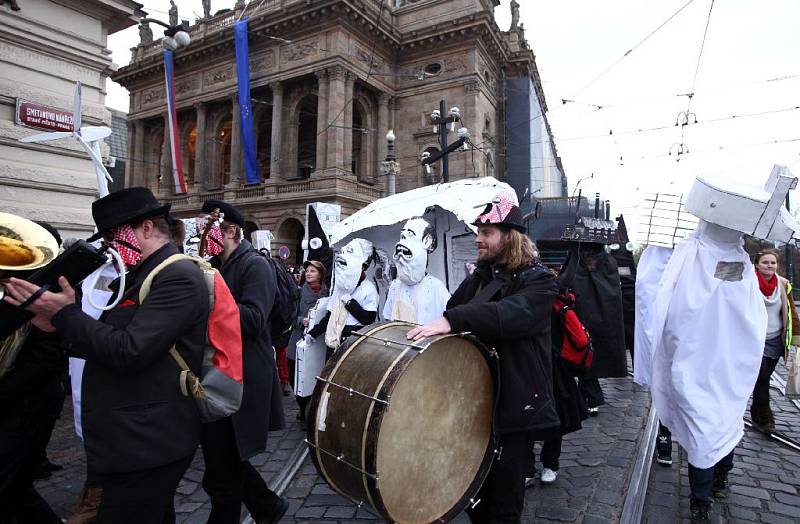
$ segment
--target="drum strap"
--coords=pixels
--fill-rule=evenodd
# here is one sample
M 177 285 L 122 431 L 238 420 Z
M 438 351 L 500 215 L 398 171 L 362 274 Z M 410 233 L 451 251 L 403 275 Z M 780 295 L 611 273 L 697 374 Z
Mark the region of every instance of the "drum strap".
M 491 301 L 495 294 L 501 290 L 503 286 L 507 283 L 501 279 L 495 278 L 489 284 L 485 286 L 481 283 L 474 297 L 468 303 L 478 303 Z

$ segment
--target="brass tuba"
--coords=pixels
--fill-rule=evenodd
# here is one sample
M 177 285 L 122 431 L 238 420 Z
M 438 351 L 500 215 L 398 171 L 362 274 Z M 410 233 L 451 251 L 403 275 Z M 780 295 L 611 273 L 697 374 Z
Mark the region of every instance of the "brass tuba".
M 0 212 L 0 301 L 5 294 L 4 280 L 18 272 L 35 270 L 48 264 L 57 256 L 59 248 L 55 238 L 44 228 L 34 222 L 12 214 Z M 30 331 L 30 323 L 26 324 L 10 335 L 0 339 L 0 378 L 4 375 L 13 364 Z

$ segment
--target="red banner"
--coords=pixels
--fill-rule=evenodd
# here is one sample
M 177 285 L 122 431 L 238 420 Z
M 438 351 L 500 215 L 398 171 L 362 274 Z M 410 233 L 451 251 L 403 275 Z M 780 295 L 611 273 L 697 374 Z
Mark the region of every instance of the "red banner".
M 69 132 L 73 131 L 73 117 L 71 112 L 56 108 L 26 101 L 21 99 L 17 99 L 16 108 L 16 124 L 49 131 L 64 131 Z

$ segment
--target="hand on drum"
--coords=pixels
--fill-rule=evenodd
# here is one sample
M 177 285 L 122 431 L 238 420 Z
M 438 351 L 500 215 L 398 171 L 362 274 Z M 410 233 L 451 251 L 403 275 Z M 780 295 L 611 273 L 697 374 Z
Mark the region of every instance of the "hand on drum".
M 64 307 L 75 303 L 75 293 L 66 278 L 60 277 L 59 282 L 62 292 L 54 293 L 24 280 L 13 278 L 6 284 L 7 295 L 4 300 L 15 306 L 21 306 L 36 315 L 32 320 L 32 324 L 43 331 L 54 332 L 55 330 L 50 321 L 53 316 Z
M 444 334 L 447 334 L 451 332 L 451 327 L 449 322 L 446 317 L 441 317 L 423 326 L 417 327 L 409 331 L 407 335 L 407 339 L 415 341 L 421 340 L 422 338 Z

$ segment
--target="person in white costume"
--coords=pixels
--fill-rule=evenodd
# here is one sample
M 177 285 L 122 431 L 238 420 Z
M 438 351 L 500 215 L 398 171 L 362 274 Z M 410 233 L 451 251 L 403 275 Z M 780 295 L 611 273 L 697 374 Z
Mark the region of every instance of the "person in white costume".
M 365 239 L 357 238 L 350 241 L 335 258 L 333 290 L 327 305 L 327 315 L 307 333 L 314 339 L 324 333 L 326 346 L 331 350 L 337 349 L 343 340 L 359 328 L 374 323 L 377 317 L 378 295 L 376 287 L 366 276 L 366 272 L 373 255 L 373 244 Z
M 436 229 L 422 217 L 416 217 L 407 221 L 401 231 L 400 240 L 395 247 L 394 259 L 397 267 L 397 277 L 390 285 L 383 311 L 383 318 L 389 320 L 400 320 L 424 325 L 440 317 L 445 309 L 451 295 L 441 280 L 427 273 L 428 257 L 437 247 Z
M 691 514 L 693 522 L 708 522 L 712 490 L 721 497 L 726 493 L 728 471 L 732 468 L 734 449 L 743 435 L 743 415 L 759 369 L 767 325 L 767 316 L 752 263 L 743 248 L 743 234 L 786 242 L 798 226 L 781 206 L 786 194 L 797 183 L 785 168 L 775 167 L 764 189 L 727 188 L 700 178 L 695 181 L 686 203 L 686 209 L 701 221 L 690 237 L 679 244 L 658 278 L 656 265 L 663 264 L 664 256 L 643 257 L 639 271 L 647 276 L 637 287 L 658 284 L 646 293 L 654 297 L 642 323 L 637 325 L 638 336 L 636 381 L 651 385 L 653 400 L 662 422 L 688 454 L 691 495 Z M 651 348 L 650 363 L 640 349 Z

